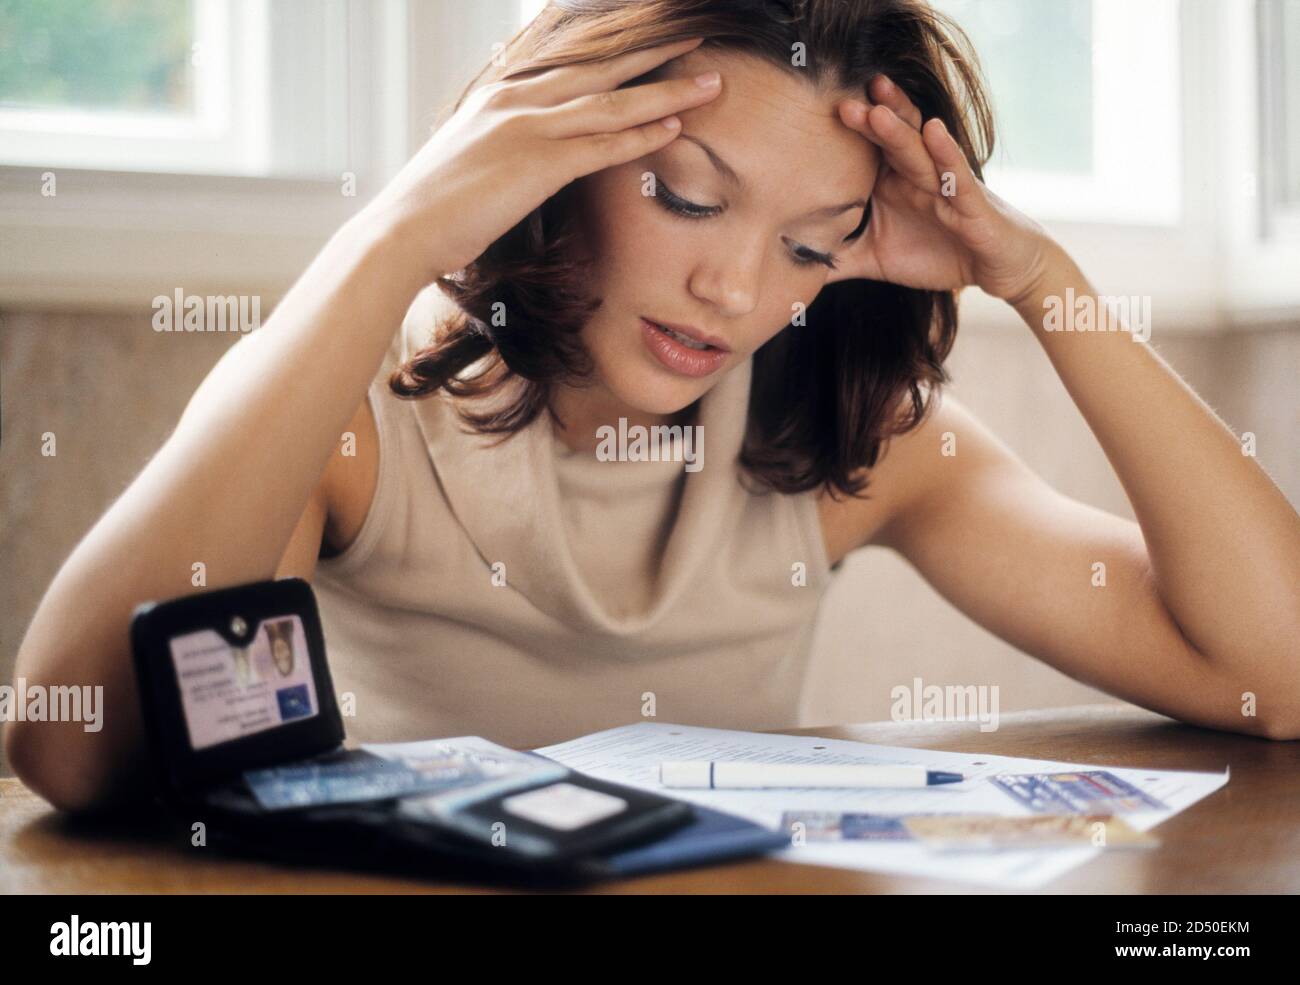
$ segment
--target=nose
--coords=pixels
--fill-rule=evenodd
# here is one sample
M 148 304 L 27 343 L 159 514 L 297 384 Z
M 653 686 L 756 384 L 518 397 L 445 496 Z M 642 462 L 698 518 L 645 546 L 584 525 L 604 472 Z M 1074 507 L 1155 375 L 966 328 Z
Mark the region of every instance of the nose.
M 721 250 L 698 263 L 691 274 L 689 288 L 694 296 L 717 309 L 725 317 L 739 317 L 751 313 L 757 305 L 762 274 L 763 244 L 755 236 L 748 243 L 736 242 L 734 249 L 724 245 Z

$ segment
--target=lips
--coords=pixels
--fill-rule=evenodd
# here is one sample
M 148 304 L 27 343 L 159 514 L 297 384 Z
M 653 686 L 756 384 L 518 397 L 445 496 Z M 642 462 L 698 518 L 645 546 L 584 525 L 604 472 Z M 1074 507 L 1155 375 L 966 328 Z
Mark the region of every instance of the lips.
M 681 375 L 692 377 L 704 377 L 716 372 L 725 362 L 730 351 L 720 339 L 699 332 L 689 327 L 672 324 L 666 325 L 641 317 L 642 339 L 651 354 L 666 368 Z
M 690 344 L 694 348 L 710 347 L 728 353 L 730 349 L 722 339 L 703 332 L 691 326 L 645 318 L 650 324 L 665 330 L 670 334 L 680 337 L 679 341 L 684 339 L 686 344 Z

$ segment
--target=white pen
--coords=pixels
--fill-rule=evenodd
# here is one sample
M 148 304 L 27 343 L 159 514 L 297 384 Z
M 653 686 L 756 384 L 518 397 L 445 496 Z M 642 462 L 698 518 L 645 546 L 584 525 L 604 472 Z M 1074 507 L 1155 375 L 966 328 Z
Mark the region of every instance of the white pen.
M 961 773 L 930 770 L 922 766 L 900 765 L 767 763 L 744 761 L 663 761 L 660 766 L 660 781 L 663 786 L 675 788 L 718 789 L 799 788 L 912 788 L 959 782 L 965 780 Z

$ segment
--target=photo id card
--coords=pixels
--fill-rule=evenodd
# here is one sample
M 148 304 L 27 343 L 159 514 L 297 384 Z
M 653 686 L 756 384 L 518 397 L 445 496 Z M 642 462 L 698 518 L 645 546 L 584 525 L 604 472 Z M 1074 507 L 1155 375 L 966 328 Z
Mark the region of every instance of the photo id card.
M 169 643 L 192 749 L 201 750 L 290 722 L 315 716 L 320 710 L 303 625 L 298 615 L 264 619 L 248 645 L 232 645 L 211 628 L 174 637 Z

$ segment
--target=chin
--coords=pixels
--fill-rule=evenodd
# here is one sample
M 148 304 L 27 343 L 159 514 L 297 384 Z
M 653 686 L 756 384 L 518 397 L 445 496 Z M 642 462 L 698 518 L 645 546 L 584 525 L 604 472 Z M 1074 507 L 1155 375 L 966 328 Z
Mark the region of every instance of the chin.
M 690 406 L 712 387 L 724 373 L 725 369 L 705 380 L 694 380 L 674 377 L 666 371 L 657 367 L 645 365 L 619 365 L 605 369 L 598 366 L 597 371 L 606 388 L 617 400 L 642 413 L 657 415 L 673 415 Z
M 615 326 L 608 323 L 591 324 L 584 340 L 594 363 L 595 376 L 606 391 L 619 404 L 639 413 L 653 415 L 673 415 L 689 407 L 714 386 L 735 366 L 740 358 L 737 353 L 730 353 L 714 371 L 699 376 L 698 366 L 693 372 L 679 372 L 672 369 L 648 347 L 640 326 L 641 318 L 633 316 Z

